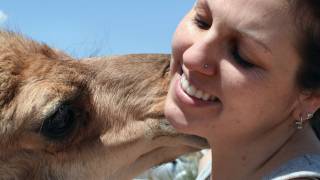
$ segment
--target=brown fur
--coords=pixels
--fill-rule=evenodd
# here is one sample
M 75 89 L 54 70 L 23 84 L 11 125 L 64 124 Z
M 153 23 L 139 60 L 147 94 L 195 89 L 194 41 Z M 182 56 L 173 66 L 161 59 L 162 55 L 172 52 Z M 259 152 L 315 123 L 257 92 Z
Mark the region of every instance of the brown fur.
M 172 159 L 177 156 L 187 152 L 193 151 L 205 145 L 204 141 L 196 137 L 183 135 L 176 133 L 163 117 L 163 105 L 169 82 L 168 72 L 170 55 L 155 54 L 131 55 L 85 59 L 78 61 L 65 54 L 11 32 L 0 31 L 0 179 L 130 179 L 150 167 Z M 59 139 L 51 138 L 43 134 L 44 122 L 52 117 L 60 107 L 67 104 L 71 108 L 73 113 L 74 125 L 69 134 Z

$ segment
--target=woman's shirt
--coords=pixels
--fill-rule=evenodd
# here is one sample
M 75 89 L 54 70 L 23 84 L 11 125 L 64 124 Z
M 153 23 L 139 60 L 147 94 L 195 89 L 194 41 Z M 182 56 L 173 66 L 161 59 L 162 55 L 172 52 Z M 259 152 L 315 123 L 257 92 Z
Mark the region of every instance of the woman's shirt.
M 279 180 L 302 179 L 309 179 L 311 180 L 316 179 L 320 179 L 320 154 L 308 154 L 296 158 L 292 160 L 291 160 L 284 164 L 279 168 L 275 170 L 268 175 L 263 177 L 262 179 L 265 180 Z M 211 162 L 212 161 L 208 162 L 206 166 L 202 171 L 198 173 L 196 180 L 207 180 L 210 178 L 211 172 Z
M 263 180 L 284 180 L 301 178 L 306 179 L 320 179 L 320 154 L 308 154 L 296 158 L 287 162 L 279 168 L 275 170 L 271 173 L 263 178 Z

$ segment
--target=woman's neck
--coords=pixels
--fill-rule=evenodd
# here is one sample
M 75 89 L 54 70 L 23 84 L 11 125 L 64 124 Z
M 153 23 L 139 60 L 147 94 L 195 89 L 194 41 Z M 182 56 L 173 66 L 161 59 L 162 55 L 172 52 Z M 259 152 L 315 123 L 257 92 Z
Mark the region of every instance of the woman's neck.
M 277 153 L 275 153 L 274 157 L 270 158 L 270 160 L 266 162 L 264 166 L 263 166 L 259 169 L 258 173 L 260 177 L 268 174 L 275 170 L 288 161 L 303 155 L 310 154 L 318 154 L 320 151 L 319 139 L 316 136 L 314 132 L 309 124 L 307 124 L 304 129 L 300 130 L 297 130 L 293 135 L 288 141 L 289 142 L 285 143 Z
M 211 143 L 212 151 L 212 180 L 221 179 L 259 179 L 279 166 L 289 160 L 303 154 L 315 152 L 319 152 L 320 148 L 317 142 L 318 141 L 313 132 L 310 126 L 306 126 L 303 130 L 287 132 L 286 136 L 280 129 L 260 138 L 255 141 L 241 142 L 225 144 L 217 144 Z

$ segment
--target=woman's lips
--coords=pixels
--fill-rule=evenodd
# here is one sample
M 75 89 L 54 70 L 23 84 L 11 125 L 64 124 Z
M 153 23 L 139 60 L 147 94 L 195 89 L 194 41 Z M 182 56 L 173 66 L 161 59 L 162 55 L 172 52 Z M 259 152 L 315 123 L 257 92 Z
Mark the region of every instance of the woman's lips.
M 208 93 L 196 87 L 189 82 L 184 74 L 183 73 L 180 80 L 181 86 L 184 92 L 188 94 L 189 96 L 194 97 L 201 100 L 206 101 L 218 101 L 219 99 L 215 96 Z
M 219 99 L 215 96 L 209 94 L 197 88 L 188 82 L 184 74 L 180 75 L 182 76 L 178 75 L 175 82 L 174 83 L 174 87 L 176 96 L 180 102 L 186 105 L 199 107 L 216 105 L 221 103 Z

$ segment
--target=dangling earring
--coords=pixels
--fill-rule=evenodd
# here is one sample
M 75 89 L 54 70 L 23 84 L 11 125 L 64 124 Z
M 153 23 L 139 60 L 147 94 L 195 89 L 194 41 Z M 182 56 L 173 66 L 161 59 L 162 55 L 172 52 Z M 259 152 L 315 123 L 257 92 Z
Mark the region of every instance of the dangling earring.
M 301 114 L 299 120 L 297 120 L 295 121 L 296 129 L 299 130 L 303 129 L 303 118 Z
M 300 130 L 303 129 L 303 124 L 305 120 L 308 120 L 312 118 L 313 117 L 313 113 L 309 112 L 308 111 L 306 119 L 303 119 L 303 117 L 301 114 L 299 120 L 297 120 L 295 121 L 296 129 Z

